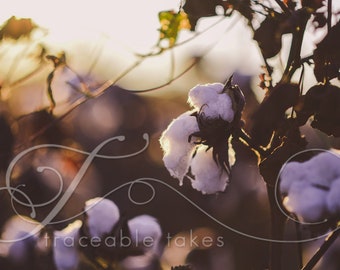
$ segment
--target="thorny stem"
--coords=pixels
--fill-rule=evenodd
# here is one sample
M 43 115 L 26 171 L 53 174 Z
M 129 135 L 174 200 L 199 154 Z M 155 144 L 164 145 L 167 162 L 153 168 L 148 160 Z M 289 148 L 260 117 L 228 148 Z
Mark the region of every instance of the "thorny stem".
M 330 247 L 333 244 L 340 234 L 340 228 L 337 228 L 328 235 L 324 242 L 321 246 L 309 261 L 301 270 L 309 270 L 313 269 L 318 262 L 320 260 Z

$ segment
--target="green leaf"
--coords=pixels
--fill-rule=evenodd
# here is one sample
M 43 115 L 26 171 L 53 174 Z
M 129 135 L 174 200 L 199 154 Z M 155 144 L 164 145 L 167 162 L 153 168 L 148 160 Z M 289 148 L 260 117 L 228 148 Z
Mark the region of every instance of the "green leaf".
M 158 43 L 159 46 L 160 42 L 164 40 L 168 40 L 169 44 L 169 47 L 172 47 L 176 42 L 178 35 L 179 31 L 183 29 L 190 29 L 190 24 L 186 13 L 182 11 L 177 13 L 173 11 L 163 11 L 159 13 L 159 20 L 161 25 L 160 32 L 160 39 Z

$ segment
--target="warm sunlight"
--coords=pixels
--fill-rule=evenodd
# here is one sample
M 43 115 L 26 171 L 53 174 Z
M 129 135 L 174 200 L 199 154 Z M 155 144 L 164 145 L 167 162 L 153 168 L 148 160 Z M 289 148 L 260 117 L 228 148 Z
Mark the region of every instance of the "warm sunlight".
M 91 36 L 93 33 L 106 35 L 134 49 L 148 49 L 157 42 L 158 34 L 158 19 L 157 15 L 159 10 L 174 9 L 178 9 L 178 1 L 173 0 L 169 1 L 148 1 L 147 5 L 142 1 L 135 0 L 129 1 L 106 0 L 96 1 L 66 1 L 68 0 L 54 1 L 35 0 L 29 1 L 14 0 L 6 3 L 6 9 L 0 10 L 0 20 L 4 21 L 11 16 L 31 18 L 39 25 L 47 28 L 58 43 L 63 41 L 67 42 L 78 36 L 81 37 Z

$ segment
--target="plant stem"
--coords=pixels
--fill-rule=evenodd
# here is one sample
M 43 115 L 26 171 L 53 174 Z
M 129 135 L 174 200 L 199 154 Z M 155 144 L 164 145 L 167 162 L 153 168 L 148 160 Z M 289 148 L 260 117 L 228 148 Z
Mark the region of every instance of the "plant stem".
M 340 228 L 338 228 L 336 229 L 330 233 L 321 246 L 309 261 L 301 270 L 309 270 L 313 269 L 318 262 L 330 247 L 335 241 L 339 235 L 340 233 Z
M 327 29 L 328 33 L 329 33 L 332 26 L 332 0 L 328 0 L 327 7 Z M 327 53 L 326 57 L 324 65 L 325 65 L 326 70 L 325 83 L 328 84 L 330 79 L 329 75 L 330 71 L 330 57 Z
M 275 196 L 275 192 L 276 192 L 275 188 L 267 184 L 267 190 L 270 207 L 271 221 L 271 238 L 274 240 L 283 240 L 284 229 L 286 221 L 286 217 L 282 214 L 279 208 L 276 203 Z M 269 270 L 281 270 L 282 268 L 281 262 L 282 256 L 282 243 L 272 242 L 270 244 L 270 255 Z
M 281 79 L 280 83 L 289 83 L 292 77 L 296 70 L 300 67 L 301 63 L 301 56 L 300 56 L 303 39 L 306 26 L 311 14 L 309 12 L 308 14 L 306 10 L 301 9 L 301 12 L 306 12 L 305 16 L 300 16 L 302 20 L 299 25 L 295 26 L 295 30 L 293 33 L 292 41 L 289 55 L 286 67 Z
M 328 32 L 329 32 L 332 26 L 332 0 L 328 0 L 327 9 L 327 28 Z

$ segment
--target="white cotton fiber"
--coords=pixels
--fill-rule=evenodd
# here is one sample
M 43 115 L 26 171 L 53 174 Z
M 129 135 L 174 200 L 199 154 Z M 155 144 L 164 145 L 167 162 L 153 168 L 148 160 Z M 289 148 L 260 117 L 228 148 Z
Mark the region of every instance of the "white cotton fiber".
M 198 85 L 191 89 L 189 93 L 188 103 L 196 110 L 204 113 L 206 117 L 211 118 L 218 118 L 220 117 L 226 121 L 230 122 L 233 120 L 235 112 L 233 111 L 233 107 L 232 100 L 227 93 L 222 93 L 224 85 L 220 83 L 216 83 L 212 84 Z
M 72 270 L 77 269 L 79 262 L 78 244 L 79 236 L 79 231 L 83 223 L 79 220 L 77 220 L 70 224 L 64 229 L 61 231 L 54 231 L 53 253 L 53 257 L 57 270 Z
M 292 184 L 290 188 L 288 197 L 284 201 L 284 206 L 291 212 L 295 213 L 299 219 L 305 222 L 320 222 L 327 218 L 327 214 L 326 199 L 327 191 L 307 185 L 303 182 L 297 182 Z
M 118 208 L 115 203 L 110 200 L 99 197 L 86 201 L 85 206 L 85 211 L 87 215 L 87 224 L 91 237 L 100 237 L 107 233 L 110 233 L 114 226 L 118 221 L 120 217 L 120 213 Z
M 218 192 L 224 191 L 227 185 L 229 179 L 229 175 L 217 165 L 212 156 L 212 149 L 206 151 L 206 147 L 201 146 L 197 151 L 196 156 L 192 159 L 191 166 L 191 171 L 194 177 L 194 178 L 191 182 L 193 188 L 205 194 L 212 194 Z
M 179 179 L 181 185 L 182 185 L 184 177 L 188 171 L 190 161 L 196 145 L 193 143 L 188 141 L 189 136 L 193 133 L 199 131 L 197 121 L 195 116 L 191 116 L 192 112 L 189 111 L 184 113 L 174 120 L 162 134 L 160 139 L 160 143 L 164 153 L 163 160 L 166 167 L 172 176 Z
M 288 163 L 282 170 L 280 178 L 280 189 L 282 194 L 289 195 L 284 199 L 284 204 L 288 211 L 293 212 L 298 215 L 299 218 L 307 222 L 318 222 L 336 215 L 340 215 L 340 159 L 338 154 L 333 150 L 329 151 L 325 151 L 302 163 L 294 162 Z
M 304 176 L 305 171 L 302 169 L 303 165 L 301 163 L 297 162 L 289 162 L 283 167 L 282 168 L 280 176 L 280 190 L 282 194 L 287 194 L 293 182 L 302 181 Z

